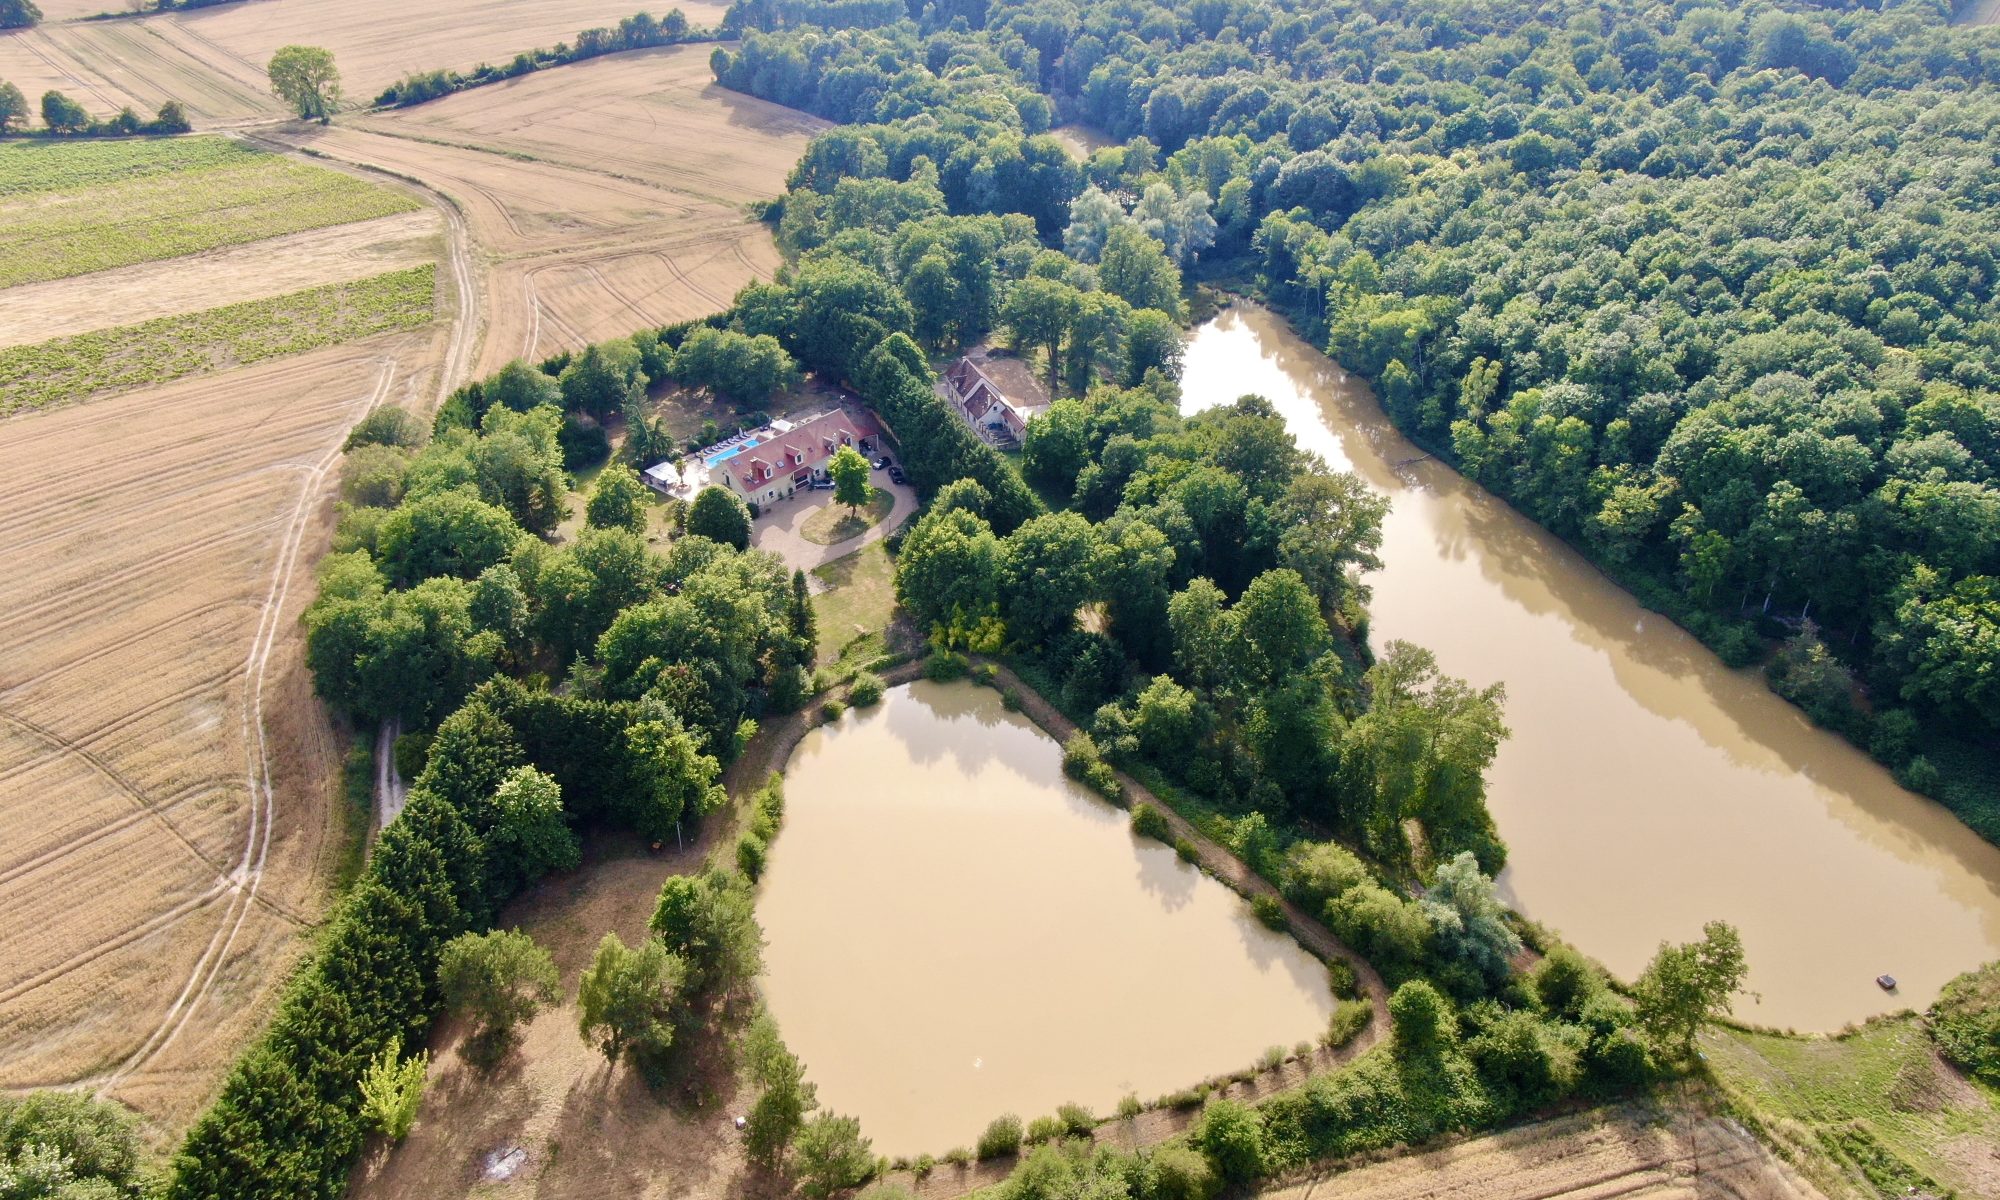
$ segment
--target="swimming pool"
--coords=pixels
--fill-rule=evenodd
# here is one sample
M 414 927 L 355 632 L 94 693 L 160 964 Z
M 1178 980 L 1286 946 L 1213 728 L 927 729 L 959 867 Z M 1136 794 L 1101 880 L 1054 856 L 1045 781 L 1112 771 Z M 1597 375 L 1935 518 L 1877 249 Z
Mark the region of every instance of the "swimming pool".
M 765 439 L 755 438 L 749 438 L 744 441 L 718 451 L 705 457 L 704 461 L 708 467 L 713 468 L 740 452 L 754 447 L 760 444 Z

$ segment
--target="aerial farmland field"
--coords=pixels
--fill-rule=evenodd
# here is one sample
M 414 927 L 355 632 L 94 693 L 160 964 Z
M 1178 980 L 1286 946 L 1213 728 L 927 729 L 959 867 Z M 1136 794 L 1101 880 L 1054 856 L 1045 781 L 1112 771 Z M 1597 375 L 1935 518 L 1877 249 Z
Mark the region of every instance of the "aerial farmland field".
M 780 262 L 770 231 L 747 213 L 748 203 L 778 195 L 791 166 L 822 122 L 789 109 L 722 90 L 713 83 L 703 47 L 687 46 L 614 54 L 464 93 L 406 110 L 360 118 L 331 127 L 290 127 L 263 135 L 271 142 L 420 181 L 451 200 L 478 248 L 486 325 L 477 371 L 486 374 L 516 357 L 532 358 L 638 328 L 689 319 L 723 309 L 743 284 L 772 276 Z
M 327 536 L 326 479 L 348 426 L 374 403 L 407 398 L 433 353 L 430 334 L 397 335 L 6 421 L 0 428 L 0 637 L 10 649 L 0 673 L 0 816 L 10 832 L 0 864 L 0 937 L 10 949 L 0 983 L 0 1086 L 96 1083 L 172 1129 L 192 1115 L 249 1031 L 324 904 L 324 876 L 338 826 L 330 800 L 341 751 L 312 698 L 299 662 L 296 614 L 308 597 L 310 561 Z
M 98 116 L 108 116 L 126 104 L 149 113 L 167 99 L 180 99 L 201 127 L 283 117 L 285 107 L 269 92 L 264 65 L 280 46 L 297 43 L 326 46 L 341 66 L 348 101 L 363 104 L 408 73 L 503 62 L 521 52 L 569 41 L 583 28 L 615 24 L 638 9 L 632 0 L 517 0 L 493 5 L 461 0 L 415 5 L 384 5 L 378 0 L 344 0 L 326 5 L 307 0 L 261 0 L 117 21 L 71 21 L 0 37 L 0 79 L 12 80 L 32 97 L 52 88 L 68 92 Z M 693 26 L 714 25 L 725 6 L 696 3 L 679 5 Z M 108 7 L 100 0 L 82 0 L 82 16 Z
M 299 664 L 297 614 L 328 528 L 331 470 L 349 426 L 374 405 L 432 403 L 451 332 L 470 333 L 437 317 L 461 304 L 454 273 L 438 280 L 442 220 L 410 190 L 219 138 L 12 146 L 0 151 L 0 282 L 0 505 L 0 642 L 9 647 L 0 674 L 0 937 L 10 949 L 0 977 L 0 1088 L 85 1084 L 135 1107 L 170 1137 L 206 1099 L 324 908 L 330 860 L 342 852 L 344 823 L 333 801 L 343 746 L 314 700 Z
M 296 159 L 261 152 L 224 138 L 200 138 L 135 144 L 13 146 L 0 151 L 0 289 L 178 256 L 407 211 L 418 206 L 408 195 Z

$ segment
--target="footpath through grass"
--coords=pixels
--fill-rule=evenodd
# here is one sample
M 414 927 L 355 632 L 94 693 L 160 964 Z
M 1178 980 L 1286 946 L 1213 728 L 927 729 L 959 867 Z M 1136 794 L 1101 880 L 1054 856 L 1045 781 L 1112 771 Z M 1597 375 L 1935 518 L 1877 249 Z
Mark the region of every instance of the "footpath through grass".
M 1916 1016 L 1880 1018 L 1843 1037 L 1804 1039 L 1716 1028 L 1704 1035 L 1700 1045 L 1725 1093 L 1828 1194 L 1892 1197 L 1918 1193 L 2000 1196 L 2000 1097 L 1940 1063 Z
M 334 170 L 215 137 L 0 146 L 0 287 L 50 280 L 174 257 L 412 210 L 420 206 L 404 193 Z
M 0 415 L 86 397 L 101 392 L 161 383 L 188 375 L 215 371 L 392 331 L 420 327 L 433 319 L 435 267 L 429 264 L 352 282 L 326 285 L 290 294 L 0 350 Z

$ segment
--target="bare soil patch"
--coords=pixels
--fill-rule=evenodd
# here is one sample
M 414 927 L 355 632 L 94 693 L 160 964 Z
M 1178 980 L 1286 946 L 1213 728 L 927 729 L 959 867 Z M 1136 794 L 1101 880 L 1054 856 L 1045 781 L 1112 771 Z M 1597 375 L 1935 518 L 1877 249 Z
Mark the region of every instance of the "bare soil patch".
M 0 289 L 0 347 L 21 345 L 239 302 L 282 295 L 321 284 L 356 280 L 440 259 L 442 222 L 436 210 L 423 210 L 307 232 L 181 258 L 99 272 L 86 276 Z
M 1592 1200 L 1611 1196 L 1662 1200 L 1820 1200 L 1820 1195 L 1733 1120 L 1684 1110 L 1631 1105 L 1550 1119 L 1430 1151 L 1311 1177 L 1264 1193 L 1268 1200 L 1408 1200 L 1447 1196 L 1494 1200 Z
M 337 777 L 341 751 L 304 672 L 298 617 L 311 595 L 310 568 L 331 527 L 331 470 L 348 426 L 375 402 L 424 399 L 441 332 L 432 330 L 338 347 L 241 370 L 0 422 L 0 644 L 10 647 L 0 667 L 0 889 L 0 1088 L 88 1084 L 141 1110 L 168 1141 L 194 1116 L 265 1011 L 325 903 L 325 869 L 338 853 Z
M 527 932 L 555 956 L 565 1002 L 542 1012 L 523 1030 L 520 1043 L 490 1076 L 475 1071 L 457 1054 L 466 1031 L 448 1019 L 432 1039 L 433 1065 L 423 1111 L 409 1137 L 397 1148 L 376 1147 L 357 1172 L 349 1195 L 358 1198 L 408 1197 L 412 1200 L 486 1194 L 496 1167 L 541 1198 L 759 1196 L 744 1186 L 747 1169 L 732 1118 L 750 1102 L 733 1080 L 721 1079 L 705 1105 L 663 1102 L 628 1067 L 613 1068 L 578 1036 L 574 992 L 599 940 L 608 931 L 635 945 L 646 936 L 659 889 L 669 875 L 696 871 L 726 822 L 717 821 L 695 842 L 654 855 L 631 837 L 587 838 L 584 864 L 577 871 L 545 880 L 506 911 L 498 924 Z

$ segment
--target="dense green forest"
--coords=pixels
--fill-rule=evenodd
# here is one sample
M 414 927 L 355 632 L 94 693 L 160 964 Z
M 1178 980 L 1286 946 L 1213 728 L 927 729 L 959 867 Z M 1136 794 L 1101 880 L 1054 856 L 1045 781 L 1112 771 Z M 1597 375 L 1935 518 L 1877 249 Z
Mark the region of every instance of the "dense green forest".
M 1107 224 L 1139 226 L 1200 272 L 1260 290 L 1343 363 L 1371 378 L 1401 428 L 1578 546 L 1652 605 L 1684 622 L 1734 664 L 1756 661 L 1781 640 L 1770 674 L 1779 690 L 1895 767 L 1906 784 L 1941 797 L 1989 837 L 2000 837 L 1994 746 L 2000 727 L 2000 324 L 1994 308 L 2000 36 L 1949 26 L 1943 3 L 1860 5 L 1309 3 L 932 4 L 915 19 L 893 1 L 814 4 L 744 0 L 730 19 L 757 32 L 715 62 L 723 83 L 857 126 L 883 150 L 840 159 L 841 189 L 905 182 L 926 158 L 948 212 L 1022 211 L 1086 258 Z M 1062 121 L 1084 122 L 1120 140 L 1072 175 L 1043 131 Z M 1082 319 L 1066 337 L 1087 351 L 1095 334 Z

